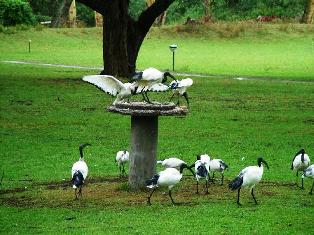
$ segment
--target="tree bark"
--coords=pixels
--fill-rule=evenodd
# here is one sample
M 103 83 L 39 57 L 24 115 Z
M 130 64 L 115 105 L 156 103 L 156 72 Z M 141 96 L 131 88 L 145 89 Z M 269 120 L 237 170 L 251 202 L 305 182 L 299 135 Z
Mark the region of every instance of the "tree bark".
M 129 77 L 135 72 L 138 53 L 141 45 L 147 33 L 157 17 L 169 7 L 174 0 L 156 0 L 152 5 L 142 12 L 137 21 L 131 18 L 128 12 L 129 4 L 129 0 L 112 0 L 108 1 L 98 0 L 90 1 L 92 0 L 76 0 L 82 3 L 103 15 L 103 56 L 104 68 L 101 74 L 109 74 L 114 76 Z
M 58 2 L 57 0 L 55 4 L 58 4 L 56 7 L 55 5 L 56 11 L 56 12 L 54 16 L 52 17 L 52 21 L 51 26 L 54 27 L 60 27 L 64 26 L 67 22 L 69 14 L 69 9 L 73 0 L 64 0 L 59 4 L 59 0 Z
M 314 13 L 314 0 L 307 0 L 307 2 L 305 8 L 304 13 L 301 20 L 301 23 L 311 24 L 313 23 Z

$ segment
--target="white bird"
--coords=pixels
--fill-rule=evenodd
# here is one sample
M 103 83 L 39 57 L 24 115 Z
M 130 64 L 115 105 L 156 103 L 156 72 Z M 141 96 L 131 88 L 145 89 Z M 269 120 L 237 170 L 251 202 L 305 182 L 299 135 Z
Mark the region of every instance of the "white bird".
M 291 166 L 291 170 L 296 171 L 296 177 L 298 177 L 298 172 L 300 171 L 304 171 L 310 164 L 310 159 L 308 155 L 306 154 L 304 149 L 303 148 L 298 152 L 296 153 L 292 161 Z M 302 176 L 302 190 L 304 187 L 304 180 Z
M 142 90 L 139 92 L 143 94 L 143 99 L 149 103 L 151 103 L 147 95 L 147 91 L 151 90 L 154 85 L 157 84 L 164 83 L 167 81 L 167 77 L 171 77 L 174 81 L 176 78 L 168 72 L 162 72 L 154 68 L 149 68 L 142 71 L 140 72 L 136 72 L 132 77 L 130 82 L 134 82 L 135 86 Z
M 117 152 L 115 160 L 118 166 L 119 166 L 120 176 L 123 176 L 125 174 L 125 170 L 124 168 L 125 164 L 129 161 L 129 152 L 126 150 L 122 150 L 124 151 L 119 151 Z
M 78 161 L 73 164 L 71 174 L 72 172 L 72 179 L 73 187 L 75 190 L 75 198 L 77 199 L 79 194 L 81 197 L 82 193 L 82 187 L 86 178 L 88 174 L 88 167 L 84 159 L 83 153 L 83 149 L 87 146 L 91 146 L 90 144 L 86 143 L 79 146 L 80 156 L 80 157 L 79 161 Z M 77 189 L 79 189 L 78 193 L 77 194 Z
M 215 172 L 220 172 L 221 174 L 221 185 L 223 185 L 224 177 L 224 172 L 228 167 L 228 166 L 223 160 L 219 159 L 211 159 L 209 163 L 210 173 L 213 173 L 212 178 L 212 182 L 214 182 L 214 176 Z
M 182 165 L 179 172 L 176 168 L 167 168 L 164 170 L 156 174 L 150 179 L 146 181 L 146 187 L 152 189 L 148 197 L 148 198 L 147 202 L 150 206 L 151 204 L 150 200 L 153 193 L 159 186 L 164 186 L 168 187 L 168 193 L 171 200 L 174 205 L 175 203 L 172 197 L 171 192 L 172 188 L 178 183 L 179 183 L 182 177 L 182 173 L 184 168 Z
M 142 86 L 139 90 L 138 87 L 139 85 L 135 83 L 122 83 L 121 81 L 114 77 L 110 75 L 89 75 L 83 77 L 83 80 L 90 83 L 94 85 L 103 91 L 115 97 L 117 97 L 116 98 L 113 103 L 114 106 L 117 102 L 125 101 L 127 99 L 128 101 L 131 96 L 140 93 L 143 89 L 145 92 L 150 91 L 165 91 L 169 89 L 169 87 L 163 84 L 159 84 L 159 83 L 153 85 L 148 88 L 143 88 Z
M 196 162 L 194 163 L 195 171 L 195 175 L 197 183 L 197 189 L 196 194 L 200 193 L 199 192 L 199 181 L 201 178 L 205 178 L 206 182 L 206 192 L 204 193 L 208 194 L 209 193 L 208 190 L 209 172 L 210 168 L 209 167 L 210 157 L 206 154 L 202 154 L 204 155 L 198 155 L 197 158 Z
M 250 187 L 251 194 L 255 202 L 256 205 L 257 203 L 256 198 L 255 198 L 253 190 L 253 189 L 257 183 L 258 184 L 262 178 L 263 174 L 263 162 L 269 170 L 269 168 L 267 162 L 261 157 L 260 156 L 257 160 L 258 166 L 249 166 L 245 168 L 240 172 L 236 178 L 229 183 L 229 188 L 233 190 L 234 190 L 238 189 L 238 193 L 237 204 L 240 205 L 240 190 L 242 187 L 246 188 Z
M 177 168 L 175 169 L 180 170 L 181 166 L 184 168 L 189 169 L 193 175 L 194 176 L 195 176 L 194 171 L 193 173 L 192 167 L 187 165 L 187 163 L 180 159 L 178 158 L 173 157 L 166 159 L 157 161 L 157 164 L 161 164 L 163 167 L 168 168 Z
M 193 85 L 193 81 L 191 78 L 187 78 L 185 79 L 184 79 L 176 81 L 172 81 L 169 85 L 170 88 L 173 89 L 173 93 L 174 92 L 170 100 L 171 101 L 176 94 L 178 98 L 177 104 L 179 107 L 179 100 L 180 96 L 183 96 L 186 100 L 189 107 L 189 102 L 188 98 L 187 89 L 188 88 Z
M 313 179 L 313 182 L 311 190 L 311 191 L 308 193 L 312 195 L 314 186 L 314 164 L 311 165 L 304 170 L 303 175 L 303 176 L 308 177 Z

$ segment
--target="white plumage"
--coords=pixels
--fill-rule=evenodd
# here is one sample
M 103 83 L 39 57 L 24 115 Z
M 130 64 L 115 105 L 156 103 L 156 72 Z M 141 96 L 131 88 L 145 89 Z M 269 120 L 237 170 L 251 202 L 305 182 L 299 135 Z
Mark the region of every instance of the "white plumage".
M 314 186 L 314 164 L 311 165 L 304 170 L 303 174 L 305 177 L 312 178 L 313 180 L 313 182 L 311 190 L 311 191 L 308 193 L 312 195 Z
M 209 172 L 210 168 L 209 169 L 210 157 L 206 154 L 202 154 L 204 155 L 198 155 L 197 158 L 196 162 L 194 163 L 195 171 L 195 175 L 197 183 L 197 190 L 196 192 L 198 195 L 199 191 L 199 181 L 201 178 L 205 178 L 206 182 L 206 192 L 204 193 L 208 194 L 209 193 L 208 190 Z
M 113 103 L 114 106 L 117 102 L 125 101 L 126 99 L 128 100 L 131 96 L 139 93 L 142 92 L 152 91 L 156 92 L 165 91 L 169 89 L 169 87 L 163 84 L 159 83 L 153 84 L 152 86 L 148 87 L 141 86 L 140 84 L 134 83 L 122 83 L 121 81 L 114 77 L 110 75 L 89 75 L 83 77 L 83 80 L 90 83 L 94 85 L 103 91 L 115 97 L 117 97 L 116 98 Z
M 192 169 L 192 166 L 188 166 L 187 163 L 180 159 L 178 158 L 173 157 L 166 159 L 157 161 L 157 164 L 161 164 L 163 167 L 168 168 L 177 168 L 175 169 L 180 170 L 181 167 L 189 169 L 193 175 L 194 177 L 195 175 Z
M 147 204 L 151 205 L 150 199 L 153 193 L 159 186 L 163 186 L 168 187 L 168 193 L 171 200 L 174 205 L 175 203 L 173 199 L 171 193 L 172 188 L 178 183 L 179 183 L 182 177 L 182 173 L 184 168 L 181 166 L 179 172 L 177 169 L 173 168 L 167 168 L 164 170 L 156 174 L 150 179 L 146 181 L 146 186 L 151 189 L 152 189 L 148 197 L 148 199 Z
M 87 178 L 88 174 L 88 167 L 84 159 L 83 153 L 83 149 L 87 146 L 89 146 L 91 145 L 87 143 L 85 144 L 80 145 L 79 149 L 80 153 L 80 157 L 79 161 L 75 162 L 72 167 L 71 173 L 72 177 L 73 188 L 75 189 L 75 198 L 77 199 L 79 194 L 80 196 L 82 193 L 82 187 L 86 178 Z M 77 194 L 77 189 L 79 189 L 79 191 Z
M 119 165 L 120 176 L 124 175 L 125 174 L 125 170 L 124 168 L 125 164 L 129 161 L 129 152 L 126 150 L 122 150 L 124 151 L 119 151 L 117 152 L 115 160 L 116 160 L 118 167 Z
M 301 149 L 300 151 L 296 153 L 292 161 L 291 166 L 291 170 L 296 171 L 296 177 L 298 177 L 298 172 L 300 171 L 304 171 L 310 164 L 310 159 L 308 155 L 306 154 L 304 149 Z M 303 176 L 302 178 L 302 188 L 301 186 L 302 190 L 304 187 Z
M 214 174 L 212 176 L 212 180 L 214 183 L 214 175 L 216 172 L 220 172 L 221 174 L 221 185 L 223 185 L 224 177 L 224 172 L 228 167 L 228 166 L 223 160 L 219 159 L 212 159 L 212 161 L 211 159 L 209 163 L 210 173 Z
M 157 84 L 166 83 L 167 79 L 168 76 L 176 80 L 175 77 L 168 72 L 162 72 L 157 69 L 153 68 L 148 68 L 141 72 L 136 72 L 134 76 L 131 79 L 134 85 L 143 95 L 144 100 L 150 103 L 150 101 L 147 95 L 147 91 L 154 89 L 153 86 Z M 164 88 L 161 90 L 164 91 Z
M 229 187 L 230 189 L 234 190 L 238 189 L 238 197 L 237 202 L 240 206 L 240 190 L 242 187 L 246 188 L 250 188 L 251 194 L 255 202 L 256 205 L 257 203 L 256 198 L 255 198 L 253 190 L 253 189 L 257 183 L 258 184 L 262 178 L 263 174 L 263 162 L 269 169 L 267 162 L 261 157 L 257 159 L 258 165 L 259 166 L 249 166 L 243 169 L 234 180 L 230 182 Z
M 180 96 L 183 96 L 186 100 L 189 107 L 189 101 L 187 92 L 187 88 L 188 88 L 193 85 L 193 81 L 191 78 L 188 78 L 184 79 L 176 81 L 172 81 L 169 85 L 170 87 L 173 91 L 174 92 L 170 100 L 170 102 L 175 95 L 178 97 L 177 105 L 179 105 L 179 102 Z

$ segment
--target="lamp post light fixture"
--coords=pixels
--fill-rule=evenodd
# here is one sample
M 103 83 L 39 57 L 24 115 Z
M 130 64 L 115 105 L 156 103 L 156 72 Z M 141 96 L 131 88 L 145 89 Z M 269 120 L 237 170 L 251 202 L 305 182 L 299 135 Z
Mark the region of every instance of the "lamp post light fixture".
M 170 51 L 173 53 L 173 71 L 174 71 L 175 57 L 175 50 L 179 47 L 175 44 L 173 44 L 169 46 Z

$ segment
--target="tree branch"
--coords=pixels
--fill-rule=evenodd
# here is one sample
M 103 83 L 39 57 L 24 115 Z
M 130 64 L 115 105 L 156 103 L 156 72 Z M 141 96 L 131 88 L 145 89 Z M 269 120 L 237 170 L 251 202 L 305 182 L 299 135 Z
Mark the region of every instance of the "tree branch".
M 149 31 L 150 28 L 154 22 L 156 18 L 170 6 L 174 1 L 175 0 L 156 0 L 153 4 L 144 11 L 142 12 L 137 21 L 139 26 L 141 30 L 145 32 L 145 33 Z
M 104 13 L 105 9 L 105 2 L 107 1 L 101 0 L 76 0 L 79 2 L 85 5 L 93 10 L 98 12 L 102 14 Z

